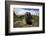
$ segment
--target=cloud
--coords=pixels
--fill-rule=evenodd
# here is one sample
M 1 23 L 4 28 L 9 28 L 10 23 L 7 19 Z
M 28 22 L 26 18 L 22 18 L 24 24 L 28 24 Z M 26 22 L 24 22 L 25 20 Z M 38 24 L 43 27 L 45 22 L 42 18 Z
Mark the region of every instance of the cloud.
M 12 11 L 14 11 L 16 15 L 23 15 L 27 12 L 29 12 L 33 15 L 39 15 L 39 11 L 35 9 L 36 10 L 31 9 L 33 10 L 25 10 L 21 8 L 14 8 L 14 10 Z

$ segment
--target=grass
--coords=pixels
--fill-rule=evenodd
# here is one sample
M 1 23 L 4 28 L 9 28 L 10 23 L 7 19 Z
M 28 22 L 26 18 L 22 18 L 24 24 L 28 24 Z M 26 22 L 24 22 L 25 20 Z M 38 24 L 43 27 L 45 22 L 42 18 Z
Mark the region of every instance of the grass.
M 33 15 L 32 16 L 32 25 L 30 25 L 22 23 L 22 19 L 24 19 L 24 16 L 14 16 L 14 27 L 34 27 L 39 26 L 39 16 Z M 21 21 L 19 22 L 15 23 L 17 22 L 15 21 Z

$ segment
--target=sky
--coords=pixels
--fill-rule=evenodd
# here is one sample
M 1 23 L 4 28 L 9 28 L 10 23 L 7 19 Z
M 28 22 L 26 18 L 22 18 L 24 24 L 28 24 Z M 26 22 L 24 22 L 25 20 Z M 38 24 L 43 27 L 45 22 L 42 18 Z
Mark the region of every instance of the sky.
M 39 15 L 39 9 L 27 8 L 14 8 L 13 11 L 14 11 L 16 15 L 25 15 L 26 12 L 30 12 L 32 16 L 33 15 Z

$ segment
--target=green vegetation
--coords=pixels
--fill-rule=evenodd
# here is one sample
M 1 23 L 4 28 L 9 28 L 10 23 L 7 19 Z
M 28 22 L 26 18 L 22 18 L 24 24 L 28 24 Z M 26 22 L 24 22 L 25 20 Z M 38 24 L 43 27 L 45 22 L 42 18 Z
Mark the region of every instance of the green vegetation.
M 32 22 L 33 26 L 39 26 L 39 16 L 33 15 L 32 16 L 32 20 L 33 24 Z
M 36 26 L 34 27 L 39 26 L 39 16 L 33 15 L 32 14 L 32 18 L 31 22 L 32 20 L 32 25 L 29 25 L 22 23 L 23 18 L 25 21 L 24 16 L 14 16 L 14 27 L 29 27 L 33 26 L 31 27 Z M 16 22 L 17 20 L 17 24 Z

